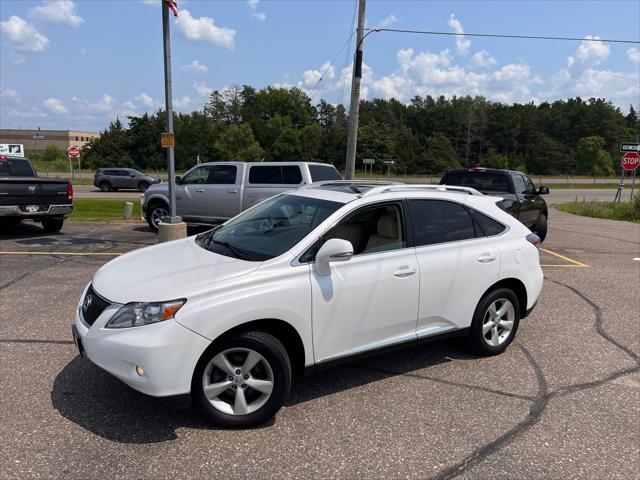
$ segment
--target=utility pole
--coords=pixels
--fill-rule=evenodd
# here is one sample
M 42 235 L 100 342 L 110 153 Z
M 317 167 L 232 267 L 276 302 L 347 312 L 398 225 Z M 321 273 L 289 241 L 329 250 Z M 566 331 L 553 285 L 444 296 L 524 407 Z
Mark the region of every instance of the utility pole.
M 165 107 L 167 119 L 167 132 L 173 134 L 172 84 L 171 75 L 170 25 L 169 20 L 169 9 L 166 3 L 162 2 L 163 35 L 164 61 L 165 89 Z M 175 191 L 175 179 L 174 148 L 170 146 L 167 150 L 168 172 L 168 183 L 170 206 L 170 217 L 162 220 L 167 223 L 178 223 L 182 220 L 176 216 Z
M 349 116 L 348 137 L 346 159 L 345 178 L 349 180 L 353 179 L 355 174 L 355 161 L 356 157 L 359 115 L 360 88 L 362 76 L 363 44 L 366 0 L 359 0 L 359 4 L 356 51 L 354 61 Z

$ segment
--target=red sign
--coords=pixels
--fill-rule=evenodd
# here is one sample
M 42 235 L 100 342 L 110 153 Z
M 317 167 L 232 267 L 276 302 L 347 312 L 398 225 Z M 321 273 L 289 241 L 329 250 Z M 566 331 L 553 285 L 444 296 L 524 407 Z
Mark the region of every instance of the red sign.
M 80 149 L 77 147 L 69 147 L 68 150 L 68 156 L 72 158 L 76 158 L 80 156 Z
M 633 171 L 637 169 L 640 165 L 640 155 L 635 152 L 627 152 L 622 156 L 621 163 L 622 168 L 627 171 Z

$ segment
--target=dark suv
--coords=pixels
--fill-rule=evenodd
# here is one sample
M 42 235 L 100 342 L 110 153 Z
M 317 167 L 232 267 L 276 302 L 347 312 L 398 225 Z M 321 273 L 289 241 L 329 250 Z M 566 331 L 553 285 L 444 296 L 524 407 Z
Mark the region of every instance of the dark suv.
M 156 177 L 152 177 L 130 168 L 101 168 L 96 171 L 94 178 L 94 185 L 104 191 L 108 191 L 122 189 L 134 189 L 145 192 L 151 184 L 161 183 L 161 179 Z
M 548 209 L 545 201 L 540 195 L 549 194 L 549 188 L 541 185 L 537 190 L 528 176 L 518 171 L 492 169 L 480 167 L 475 168 L 450 170 L 446 172 L 440 181 L 440 184 L 447 185 L 471 187 L 487 195 L 498 196 L 504 199 L 496 204 L 519 220 L 526 226 L 540 237 L 541 241 L 545 239 L 547 232 Z

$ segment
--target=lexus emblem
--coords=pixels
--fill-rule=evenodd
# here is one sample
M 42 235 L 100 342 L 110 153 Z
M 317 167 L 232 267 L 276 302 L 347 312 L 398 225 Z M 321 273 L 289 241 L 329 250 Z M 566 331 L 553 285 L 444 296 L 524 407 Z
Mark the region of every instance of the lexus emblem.
M 85 298 L 82 309 L 83 309 L 83 312 L 86 312 L 90 306 L 92 302 L 93 298 L 93 296 L 94 295 L 88 294 Z
M 28 188 L 29 193 L 35 193 L 37 189 L 37 186 L 35 185 L 29 185 Z

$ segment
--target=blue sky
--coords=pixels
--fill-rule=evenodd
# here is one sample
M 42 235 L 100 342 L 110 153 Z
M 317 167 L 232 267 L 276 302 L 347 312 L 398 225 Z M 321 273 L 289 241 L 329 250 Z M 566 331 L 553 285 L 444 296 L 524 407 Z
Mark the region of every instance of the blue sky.
M 7 127 L 100 130 L 115 118 L 156 110 L 163 105 L 163 84 L 160 0 L 0 0 L 0 126 Z M 176 109 L 187 112 L 202 108 L 209 91 L 235 84 L 294 86 L 305 89 L 314 99 L 348 103 L 352 49 L 346 56 L 356 0 L 295 1 L 265 0 L 178 0 L 180 16 L 172 20 L 173 78 Z M 597 96 L 609 99 L 624 110 L 640 104 L 640 46 L 599 42 L 568 42 L 425 36 L 383 32 L 370 35 L 365 43 L 363 97 L 395 97 L 407 103 L 414 95 L 483 95 L 492 100 L 510 103 Z M 640 40 L 640 1 L 469 1 L 368 1 L 366 26 L 443 31 L 569 36 Z M 323 80 L 313 89 L 323 72 Z

